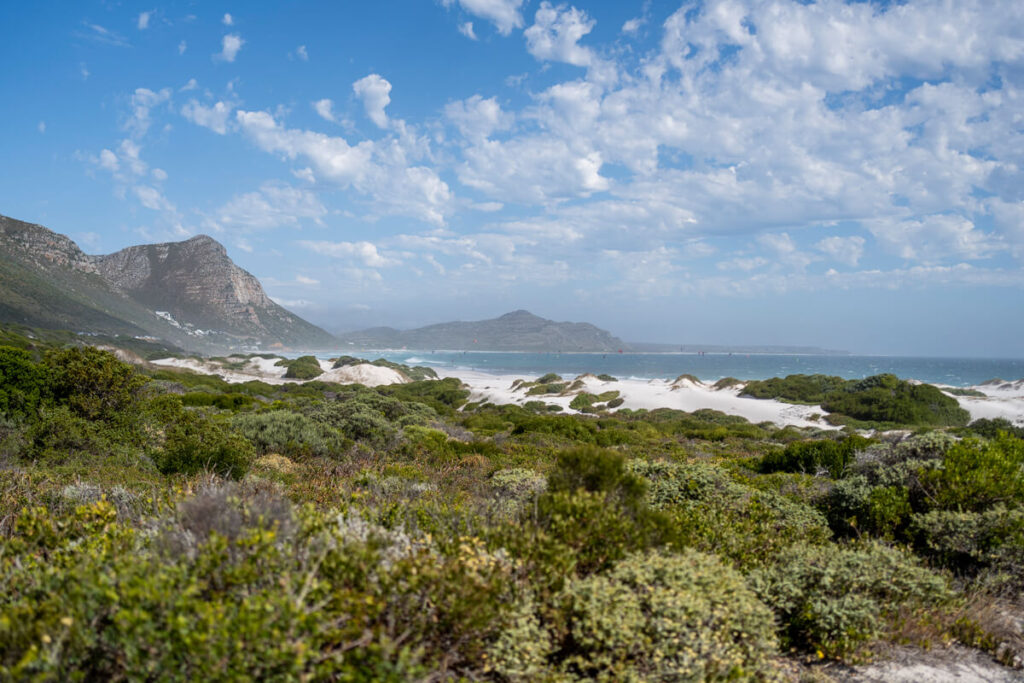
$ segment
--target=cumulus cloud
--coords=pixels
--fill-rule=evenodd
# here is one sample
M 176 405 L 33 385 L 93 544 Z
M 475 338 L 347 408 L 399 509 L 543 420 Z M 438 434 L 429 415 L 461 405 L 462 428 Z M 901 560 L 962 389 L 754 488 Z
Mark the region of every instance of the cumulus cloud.
M 445 117 L 458 128 L 464 137 L 477 140 L 489 137 L 494 132 L 510 128 L 514 120 L 513 115 L 503 111 L 495 97 L 485 99 L 479 95 L 475 95 L 467 99 L 449 103 L 444 110 Z
M 316 195 L 311 191 L 293 187 L 284 183 L 270 182 L 264 184 L 256 191 L 237 195 L 222 206 L 207 220 L 207 225 L 213 229 L 244 232 L 285 227 L 295 228 L 300 226 L 303 220 L 311 220 L 319 225 L 328 212 Z
M 353 83 L 354 94 L 362 100 L 367 115 L 375 125 L 381 128 L 386 128 L 388 124 L 388 118 L 385 110 L 390 102 L 390 93 L 392 86 L 388 81 L 377 74 L 371 74 Z
M 137 88 L 133 93 L 130 100 L 131 108 L 131 114 L 123 127 L 136 139 L 143 137 L 148 131 L 151 124 L 151 111 L 169 101 L 171 97 L 171 91 L 168 87 L 155 92 L 147 88 Z
M 382 254 L 374 244 L 368 241 L 350 242 L 312 241 L 304 240 L 299 242 L 300 246 L 317 253 L 337 258 L 357 260 L 367 267 L 372 268 L 388 267 L 402 264 L 400 260 Z
M 193 99 L 181 108 L 181 114 L 191 122 L 209 129 L 223 136 L 227 131 L 227 124 L 234 107 L 232 103 L 219 101 L 210 106 L 201 105 L 197 100 Z
M 137 21 L 137 28 L 140 30 L 146 30 L 149 26 L 150 20 L 154 12 L 153 10 L 141 12 L 138 16 Z
M 187 49 L 187 43 L 185 40 L 181 40 L 178 45 L 177 49 L 179 56 L 184 54 Z
M 237 111 L 236 119 L 242 131 L 262 149 L 292 159 L 302 158 L 310 164 L 316 175 L 344 188 L 352 188 L 372 199 L 374 211 L 384 214 L 411 216 L 436 225 L 443 225 L 452 208 L 453 197 L 449 187 L 432 168 L 413 164 L 415 159 L 423 154 L 422 141 L 411 137 L 392 139 L 380 142 L 364 141 L 352 146 L 342 137 L 304 130 L 287 128 L 279 123 L 267 112 Z
M 474 41 L 478 39 L 474 31 L 473 24 L 472 22 L 464 22 L 458 25 L 459 32 L 466 37 Z
M 492 22 L 501 35 L 509 35 L 513 29 L 522 27 L 523 20 L 519 10 L 524 0 L 442 0 L 442 4 L 447 8 L 457 3 L 465 12 Z
M 225 13 L 222 18 L 222 23 L 226 26 L 234 26 L 234 19 L 230 13 Z
M 215 58 L 229 63 L 234 62 L 240 50 L 245 42 L 238 34 L 225 34 L 222 39 L 222 48 L 221 52 L 216 54 Z
M 851 266 L 857 266 L 864 252 L 865 239 L 859 236 L 842 237 L 832 236 L 819 241 L 815 246 L 817 250 L 829 256 L 836 261 Z
M 299 45 L 295 51 L 296 56 L 302 61 L 309 61 L 309 57 L 307 49 L 305 45 Z
M 524 31 L 528 50 L 536 59 L 558 61 L 578 66 L 590 66 L 594 60 L 594 55 L 591 49 L 578 45 L 579 40 L 592 31 L 596 23 L 585 12 L 574 7 L 568 8 L 563 6 L 555 7 L 545 0 L 535 14 L 534 24 Z
M 333 109 L 334 104 L 332 100 L 326 98 L 311 103 L 314 109 L 319 116 L 328 121 L 335 122 L 337 121 Z

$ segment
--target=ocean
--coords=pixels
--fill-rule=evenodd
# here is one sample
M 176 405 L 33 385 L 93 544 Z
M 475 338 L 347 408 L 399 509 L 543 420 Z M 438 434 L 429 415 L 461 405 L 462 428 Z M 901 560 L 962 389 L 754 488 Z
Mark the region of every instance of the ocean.
M 726 377 L 748 380 L 782 377 L 792 374 L 825 374 L 854 379 L 890 372 L 901 378 L 954 386 L 971 386 L 996 378 L 1011 380 L 1024 378 L 1024 359 L 968 359 L 962 358 L 756 354 L 610 353 L 542 353 L 385 350 L 381 351 L 342 352 L 372 360 L 382 358 L 404 364 L 480 371 L 496 374 L 512 374 L 530 378 L 550 372 L 569 377 L 584 373 L 609 374 L 619 378 L 651 379 L 656 378 L 674 378 L 687 372 L 707 383 Z

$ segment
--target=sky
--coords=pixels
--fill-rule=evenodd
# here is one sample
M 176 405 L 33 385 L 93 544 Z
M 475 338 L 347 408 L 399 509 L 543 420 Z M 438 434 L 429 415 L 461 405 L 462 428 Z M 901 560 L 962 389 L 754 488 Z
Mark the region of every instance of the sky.
M 553 320 L 589 321 L 631 342 L 810 345 L 874 354 L 1024 357 L 1024 4 L 1017 0 L 870 2 L 771 0 L 640 1 L 414 0 L 363 2 L 153 2 L 2 3 L 0 54 L 0 213 L 69 234 L 87 253 L 109 253 L 130 245 L 210 234 L 283 305 L 331 331 L 490 318 L 521 307 Z

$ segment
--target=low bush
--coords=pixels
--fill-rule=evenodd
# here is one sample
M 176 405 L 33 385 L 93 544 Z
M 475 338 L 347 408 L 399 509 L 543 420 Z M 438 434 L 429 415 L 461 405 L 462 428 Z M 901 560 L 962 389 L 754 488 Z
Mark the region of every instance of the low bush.
M 870 443 L 867 439 L 857 436 L 848 436 L 840 441 L 822 439 L 790 443 L 784 450 L 770 452 L 763 457 L 759 464 L 760 471 L 765 473 L 780 472 L 793 472 L 815 474 L 823 470 L 834 478 L 841 478 L 854 459 L 857 449 L 862 449 Z
M 295 359 L 283 359 L 278 361 L 275 365 L 287 368 L 284 377 L 290 379 L 309 380 L 320 376 L 323 372 L 319 362 L 314 356 L 307 355 L 299 357 Z
M 185 411 L 177 418 L 176 422 L 168 426 L 163 448 L 157 454 L 157 465 L 164 474 L 179 473 L 189 475 L 205 471 L 238 480 L 247 473 L 255 457 L 255 449 L 247 439 L 232 430 L 223 422 L 195 412 Z
M 771 677 L 776 644 L 771 613 L 745 584 L 742 576 L 708 555 L 688 550 L 681 555 L 639 554 L 628 556 L 604 574 L 570 580 L 558 597 L 561 608 L 557 620 L 555 648 L 559 671 L 575 678 L 610 680 L 689 680 L 712 681 L 743 680 Z
M 18 418 L 35 415 L 46 388 L 46 376 L 44 370 L 34 361 L 32 355 L 27 351 L 0 345 L 0 416 Z
M 340 456 L 351 444 L 339 431 L 326 424 L 315 421 L 305 415 L 285 410 L 277 410 L 260 413 L 237 414 L 231 421 L 232 428 L 252 443 L 258 454 L 276 453 L 292 458 L 312 456 Z
M 911 557 L 895 549 L 876 543 L 844 548 L 829 546 L 794 546 L 786 557 L 773 566 L 751 572 L 748 579 L 756 594 L 776 612 L 783 644 L 807 652 L 819 652 L 822 656 L 842 658 L 854 655 L 861 646 L 883 634 L 897 614 L 944 604 L 952 600 L 953 593 L 945 578 L 923 567 Z

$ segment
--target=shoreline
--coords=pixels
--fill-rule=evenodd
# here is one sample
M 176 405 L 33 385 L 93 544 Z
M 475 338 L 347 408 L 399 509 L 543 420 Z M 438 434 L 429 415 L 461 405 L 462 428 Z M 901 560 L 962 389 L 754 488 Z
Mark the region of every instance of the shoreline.
M 532 400 L 560 406 L 562 414 L 580 413 L 569 405 L 582 392 L 597 395 L 614 390 L 622 401 L 616 408 L 652 410 L 666 408 L 692 412 L 706 408 L 742 417 L 753 423 L 771 422 L 777 425 L 837 429 L 825 421 L 826 412 L 819 406 L 794 404 L 774 399 L 761 399 L 739 395 L 747 381 L 726 387 L 716 387 L 713 382 L 694 381 L 684 376 L 676 378 L 618 378 L 606 381 L 591 373 L 566 374 L 566 383 L 578 385 L 562 394 L 528 395 L 529 387 L 517 386 L 517 381 L 538 379 L 534 373 L 489 372 L 427 363 L 420 366 L 430 368 L 441 378 L 457 378 L 470 389 L 470 401 L 522 405 Z M 939 384 L 934 385 L 955 398 L 961 407 L 970 412 L 971 420 L 1004 418 L 1016 425 L 1024 425 L 1024 379 L 996 384 L 980 384 L 969 387 L 985 396 L 955 396 L 949 391 L 962 388 Z M 192 358 L 165 358 L 152 361 L 156 366 L 181 368 L 220 376 L 230 384 L 256 380 L 275 385 L 302 381 L 283 377 L 287 369 L 276 365 L 276 360 L 253 357 L 241 367 L 224 368 L 209 359 L 202 361 Z M 366 363 L 334 369 L 328 361 L 320 360 L 324 374 L 314 379 L 319 381 L 362 384 L 371 387 L 403 382 L 407 379 L 395 370 Z

